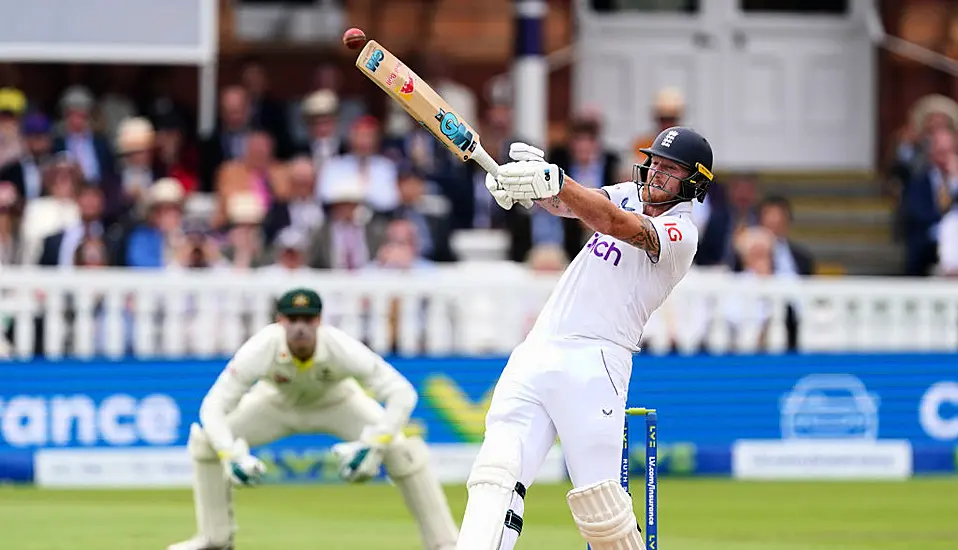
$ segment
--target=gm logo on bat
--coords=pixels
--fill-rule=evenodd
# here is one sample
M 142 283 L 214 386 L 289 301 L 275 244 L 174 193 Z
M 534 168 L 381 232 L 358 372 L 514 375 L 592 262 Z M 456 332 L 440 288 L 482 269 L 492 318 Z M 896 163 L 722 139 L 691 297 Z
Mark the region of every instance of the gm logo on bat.
M 465 124 L 459 121 L 455 114 L 446 112 L 440 108 L 435 117 L 440 124 L 440 128 L 443 135 L 459 148 L 462 152 L 475 151 L 475 142 L 473 138 L 473 134 Z
M 371 54 L 365 65 L 366 68 L 372 72 L 375 72 L 384 58 L 384 52 L 380 49 L 375 49 Z

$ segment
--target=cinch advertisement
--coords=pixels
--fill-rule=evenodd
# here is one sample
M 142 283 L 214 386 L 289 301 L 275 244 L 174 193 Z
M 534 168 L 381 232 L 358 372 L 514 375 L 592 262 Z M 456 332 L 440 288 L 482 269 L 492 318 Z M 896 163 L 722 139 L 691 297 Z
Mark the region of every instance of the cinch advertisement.
M 713 474 L 767 477 L 804 475 L 807 464 L 836 464 L 836 469 L 810 471 L 834 476 L 872 469 L 878 477 L 909 475 L 913 472 L 955 471 L 958 436 L 958 355 L 931 355 L 635 356 L 629 396 L 630 406 L 655 407 L 659 412 L 660 469 L 663 474 Z M 50 463 L 48 449 L 72 450 L 71 457 L 96 456 L 99 469 L 122 469 L 124 457 L 143 455 L 142 450 L 163 449 L 164 464 L 151 466 L 161 471 L 188 472 L 188 466 L 179 463 L 191 423 L 197 419 L 200 402 L 226 361 L 81 361 L 6 363 L 0 388 L 0 479 L 32 480 L 38 465 L 48 476 L 65 466 Z M 505 358 L 395 358 L 390 361 L 412 381 L 422 395 L 408 430 L 420 433 L 429 444 L 450 453 L 457 445 L 481 442 L 485 409 Z M 273 466 L 274 481 L 335 480 L 335 468 L 324 451 L 335 441 L 327 436 L 299 435 L 260 448 L 255 452 Z M 633 469 L 642 469 L 642 430 L 632 430 Z

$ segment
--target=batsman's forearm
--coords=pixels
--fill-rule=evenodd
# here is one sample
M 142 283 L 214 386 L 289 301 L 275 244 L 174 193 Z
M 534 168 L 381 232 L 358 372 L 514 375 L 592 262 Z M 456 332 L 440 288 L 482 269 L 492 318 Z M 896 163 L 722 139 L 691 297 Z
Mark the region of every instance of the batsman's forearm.
M 542 208 L 554 215 L 569 218 L 575 218 L 576 216 L 569 207 L 562 202 L 563 201 L 556 196 L 547 198 L 534 200 L 534 202 Z
M 607 194 L 603 191 L 584 187 L 566 175 L 562 189 L 555 197 L 572 213 L 572 217 L 576 217 L 588 226 L 599 233 L 608 234 L 615 221 L 615 219 L 621 212 L 609 199 Z

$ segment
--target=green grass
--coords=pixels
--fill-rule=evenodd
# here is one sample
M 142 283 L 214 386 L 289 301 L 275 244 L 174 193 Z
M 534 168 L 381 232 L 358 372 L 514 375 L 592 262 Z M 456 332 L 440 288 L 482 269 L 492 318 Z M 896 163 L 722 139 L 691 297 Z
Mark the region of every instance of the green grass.
M 708 479 L 662 479 L 660 490 L 660 548 L 668 550 L 952 550 L 958 546 L 958 478 L 923 478 L 905 482 L 753 483 Z M 190 492 L 179 490 L 130 491 L 44 490 L 28 487 L 0 487 L 0 547 L 21 550 L 163 550 L 167 544 L 192 536 L 194 526 Z M 269 486 L 236 491 L 236 510 L 239 526 L 237 550 L 418 550 L 417 530 L 394 488 L 381 484 L 361 486 Z M 585 546 L 574 527 L 564 500 L 566 485 L 534 485 L 528 494 L 525 529 L 519 543 L 519 549 L 582 550 Z M 460 521 L 465 502 L 465 487 L 451 485 L 447 490 L 455 518 Z M 641 509 L 641 493 L 636 492 L 636 506 Z

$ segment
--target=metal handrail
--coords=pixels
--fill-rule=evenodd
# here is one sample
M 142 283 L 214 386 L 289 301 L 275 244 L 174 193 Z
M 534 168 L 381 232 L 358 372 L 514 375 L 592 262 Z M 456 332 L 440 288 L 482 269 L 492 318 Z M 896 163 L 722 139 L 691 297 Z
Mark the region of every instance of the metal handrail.
M 890 35 L 886 32 L 877 7 L 877 1 L 872 1 L 869 6 L 865 15 L 869 36 L 875 44 L 893 53 L 906 57 L 930 67 L 949 73 L 953 76 L 958 77 L 958 61 L 942 54 L 901 38 Z

